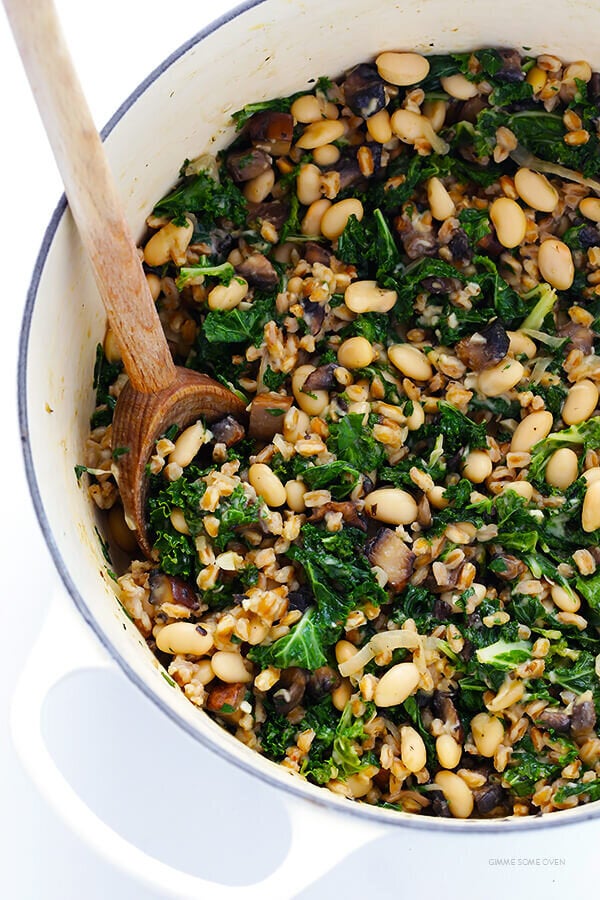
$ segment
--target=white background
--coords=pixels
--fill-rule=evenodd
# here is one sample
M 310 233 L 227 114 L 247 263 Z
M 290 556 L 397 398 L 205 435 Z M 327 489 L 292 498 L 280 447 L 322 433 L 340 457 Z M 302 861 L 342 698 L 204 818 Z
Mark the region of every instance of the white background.
M 0 511 L 2 677 L 0 683 L 0 896 L 5 900 L 151 900 L 160 896 L 112 869 L 68 830 L 40 797 L 19 765 L 8 737 L 8 711 L 15 682 L 43 620 L 53 591 L 61 589 L 34 517 L 23 472 L 16 414 L 16 370 L 19 326 L 27 289 L 43 234 L 62 188 L 5 20 L 0 13 L 1 142 L 0 147 L 0 226 L 2 317 L 0 361 L 4 467 Z M 261 880 L 285 858 L 290 828 L 275 792 L 210 755 L 168 721 L 116 670 L 107 674 L 84 673 L 59 685 L 49 698 L 45 719 L 49 744 L 61 767 L 88 802 L 124 835 L 145 850 L 197 874 L 240 887 L 240 899 L 245 897 L 244 885 Z M 396 830 L 351 858 L 298 896 L 305 900 L 323 900 L 332 896 L 390 898 L 406 896 L 461 898 L 485 891 L 486 898 L 581 895 L 597 886 L 599 825 L 588 823 L 538 834 L 458 838 Z M 96 122 L 100 128 L 142 79 L 185 40 L 234 4 L 217 0 L 102 0 L 101 4 L 60 0 L 56 4 Z M 317 854 L 327 854 L 327 847 L 311 847 L 305 865 Z M 515 860 L 508 868 L 491 864 L 498 856 Z M 264 900 L 286 900 L 296 895 L 292 884 L 285 898 L 264 896 Z

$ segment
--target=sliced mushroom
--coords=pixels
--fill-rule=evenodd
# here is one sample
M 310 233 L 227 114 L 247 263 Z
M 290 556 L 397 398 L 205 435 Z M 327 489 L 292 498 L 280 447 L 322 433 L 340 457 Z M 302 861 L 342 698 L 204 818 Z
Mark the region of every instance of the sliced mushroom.
M 310 522 L 317 522 L 323 520 L 328 512 L 341 512 L 343 520 L 348 524 L 365 532 L 367 531 L 367 524 L 365 519 L 358 511 L 356 503 L 349 501 L 331 501 L 321 506 L 316 508 L 308 520 Z
M 283 670 L 272 694 L 273 701 L 276 711 L 282 715 L 286 715 L 301 704 L 309 678 L 309 673 L 304 669 L 294 666 Z
M 155 606 L 159 606 L 165 603 L 170 603 L 183 606 L 191 610 L 199 609 L 199 600 L 194 590 L 180 577 L 165 574 L 156 570 L 151 573 L 149 581 L 150 589 L 150 603 Z
M 238 711 L 240 705 L 243 701 L 247 690 L 247 685 L 243 683 L 224 683 L 219 681 L 215 681 L 208 685 L 207 690 L 208 695 L 205 707 L 208 711 L 216 713 L 222 716 L 232 715 Z
M 307 241 L 304 246 L 304 257 L 311 265 L 317 262 L 327 266 L 330 264 L 332 255 L 330 251 L 315 241 Z
M 245 435 L 245 428 L 232 416 L 229 415 L 210 426 L 213 434 L 213 439 L 215 443 L 222 443 L 228 448 L 234 445 L 243 439 Z
M 590 700 L 583 700 L 579 699 L 573 706 L 571 717 L 571 732 L 575 738 L 587 736 L 594 729 L 596 722 L 596 714 L 593 702 Z
M 568 323 L 558 328 L 558 334 L 562 337 L 568 337 L 569 341 L 566 347 L 568 350 L 575 349 L 581 350 L 584 355 L 590 355 L 593 351 L 595 336 L 591 329 L 581 324 L 570 321 Z
M 438 295 L 449 294 L 462 288 L 462 282 L 458 278 L 435 276 L 423 278 L 420 285 L 424 290 L 432 294 Z
M 251 254 L 236 267 L 236 273 L 246 279 L 250 285 L 264 291 L 271 291 L 277 288 L 279 284 L 279 277 L 271 262 L 261 253 L 256 252 Z
M 479 95 L 463 102 L 457 111 L 457 121 L 466 121 L 475 124 L 477 117 L 481 111 L 489 106 L 489 105 L 486 99 L 480 95 Z
M 525 77 L 525 73 L 522 68 L 521 61 L 521 56 L 517 49 L 501 49 L 498 52 L 503 61 L 500 69 L 495 76 L 497 80 L 511 83 L 524 81 Z
M 493 545 L 490 547 L 491 557 L 495 564 L 494 569 L 496 576 L 504 581 L 510 582 L 524 574 L 527 570 L 527 566 L 518 558 L 507 553 L 498 545 Z M 503 564 L 503 568 L 498 564 Z
M 466 338 L 461 339 L 456 346 L 456 353 L 460 360 L 471 370 L 477 372 L 492 367 L 505 358 L 508 352 L 510 340 L 504 327 L 500 321 L 496 319 L 477 332 Z
M 312 672 L 308 681 L 307 690 L 313 700 L 317 702 L 333 692 L 341 684 L 341 679 L 338 672 L 329 666 L 321 666 Z
M 240 183 L 248 181 L 256 177 L 264 172 L 272 166 L 272 158 L 264 150 L 253 148 L 232 152 L 227 158 L 227 167 L 234 181 Z
M 490 813 L 497 807 L 502 804 L 504 797 L 504 792 L 502 788 L 499 784 L 488 784 L 480 788 L 474 790 L 473 794 L 477 810 L 480 815 L 485 815 Z
M 277 231 L 280 231 L 289 215 L 289 204 L 281 200 L 273 200 L 260 203 L 248 203 L 248 218 L 249 222 L 261 222 L 266 221 L 271 223 Z
M 314 605 L 315 599 L 313 594 L 309 587 L 301 585 L 298 590 L 292 591 L 288 594 L 288 608 L 291 610 L 299 610 L 304 613 L 309 607 Z
M 342 84 L 345 102 L 354 114 L 363 118 L 368 118 L 385 107 L 387 100 L 384 83 L 374 65 L 366 64 L 359 64 L 349 72 Z
M 247 123 L 246 132 L 251 142 L 257 147 L 266 151 L 274 156 L 284 156 L 290 152 L 294 126 L 293 117 L 290 113 L 271 110 L 266 110 L 253 115 Z
M 318 334 L 323 324 L 325 316 L 325 310 L 323 306 L 313 301 L 306 299 L 301 302 L 304 310 L 303 319 L 308 326 L 310 334 L 314 336 Z
M 394 530 L 387 528 L 380 528 L 376 534 L 365 546 L 365 553 L 371 565 L 380 567 L 388 577 L 387 586 L 394 592 L 399 592 L 405 588 L 413 572 L 415 555 L 408 546 Z
M 336 164 L 331 167 L 330 171 L 334 171 L 338 173 L 340 177 L 339 191 L 342 191 L 354 184 L 363 177 L 354 148 L 351 153 L 344 153 Z
M 343 387 L 336 381 L 334 373 L 339 367 L 339 363 L 328 363 L 328 364 L 320 366 L 312 371 L 305 380 L 303 385 L 302 390 L 306 392 L 310 392 L 322 390 L 331 390 L 337 387 Z
M 248 433 L 251 438 L 261 441 L 269 442 L 275 434 L 283 432 L 283 418 L 293 403 L 293 397 L 272 392 L 265 392 L 255 396 L 250 406 L 249 423 Z
M 464 730 L 453 701 L 449 693 L 439 691 L 435 691 L 432 700 L 432 705 L 436 714 L 446 725 L 450 730 L 451 735 L 456 739 L 458 743 L 462 743 L 464 739 Z
M 474 254 L 473 248 L 472 248 L 468 237 L 464 229 L 460 228 L 453 235 L 448 244 L 453 260 L 469 262 L 472 258 Z
M 557 732 L 565 733 L 569 731 L 571 726 L 571 717 L 565 712 L 550 708 L 543 710 L 536 720 L 536 724 L 539 724 L 546 728 L 550 728 Z

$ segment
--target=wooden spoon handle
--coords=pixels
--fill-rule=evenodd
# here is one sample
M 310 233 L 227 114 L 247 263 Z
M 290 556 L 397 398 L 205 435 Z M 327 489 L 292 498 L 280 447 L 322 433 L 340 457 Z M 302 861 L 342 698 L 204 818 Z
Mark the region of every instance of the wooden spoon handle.
M 52 0 L 4 0 L 7 15 L 64 184 L 67 198 L 84 246 L 88 254 L 111 327 L 120 346 L 125 367 L 133 386 L 141 392 L 154 393 L 168 387 L 175 379 L 175 368 L 132 236 L 125 218 L 99 135 L 92 118 L 65 43 Z

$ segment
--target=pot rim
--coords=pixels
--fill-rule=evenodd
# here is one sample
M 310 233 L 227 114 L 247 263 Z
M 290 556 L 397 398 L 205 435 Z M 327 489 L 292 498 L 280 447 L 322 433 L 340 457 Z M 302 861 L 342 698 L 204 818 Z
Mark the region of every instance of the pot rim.
M 35 304 L 43 270 L 61 220 L 67 209 L 67 201 L 64 193 L 59 200 L 44 234 L 27 294 L 20 333 L 17 378 L 18 416 L 26 476 L 35 514 L 53 562 L 70 597 L 87 624 L 93 631 L 103 647 L 132 683 L 176 724 L 203 746 L 222 757 L 223 746 L 205 730 L 197 730 L 157 695 L 119 652 L 97 621 L 72 578 L 55 540 L 44 507 L 37 479 L 29 435 L 29 412 L 27 398 L 27 381 L 29 340 Z M 495 819 L 446 819 L 392 811 L 362 803 L 349 803 L 326 789 L 298 779 L 281 780 L 277 762 L 263 769 L 253 764 L 257 752 L 247 749 L 248 757 L 229 755 L 228 761 L 273 787 L 281 789 L 301 799 L 340 813 L 359 817 L 376 823 L 452 833 L 458 828 L 480 833 L 514 832 L 561 826 L 589 820 L 600 815 L 600 801 L 544 815 Z M 100 133 L 104 141 L 143 93 L 172 65 L 200 42 L 241 15 L 263 4 L 267 0 L 244 0 L 240 4 L 213 21 L 174 51 L 139 84 L 117 109 Z

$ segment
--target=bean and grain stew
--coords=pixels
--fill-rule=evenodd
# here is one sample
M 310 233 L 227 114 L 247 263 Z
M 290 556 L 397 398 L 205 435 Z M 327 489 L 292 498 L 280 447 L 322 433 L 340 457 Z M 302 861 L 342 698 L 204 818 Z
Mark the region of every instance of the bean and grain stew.
M 164 677 L 244 743 L 297 775 L 353 800 L 429 816 L 477 817 L 530 816 L 600 800 L 600 741 L 595 730 L 600 701 L 600 356 L 595 353 L 600 316 L 600 77 L 585 60 L 566 64 L 553 54 L 531 58 L 510 48 L 427 58 L 411 52 L 386 52 L 333 80 L 323 77 L 295 96 L 250 104 L 235 114 L 236 138 L 219 156 L 184 161 L 176 187 L 152 211 L 142 252 L 147 278 L 175 359 L 226 384 L 247 403 L 247 417 L 168 430 L 149 461 L 148 522 L 155 558 L 143 560 L 123 517 L 116 480 L 123 447 L 111 447 L 111 412 L 126 379 L 111 331 L 98 351 L 95 379 L 97 398 L 85 463 L 90 494 L 107 516 L 111 541 L 133 560 L 115 578 L 118 598 L 164 667 Z

